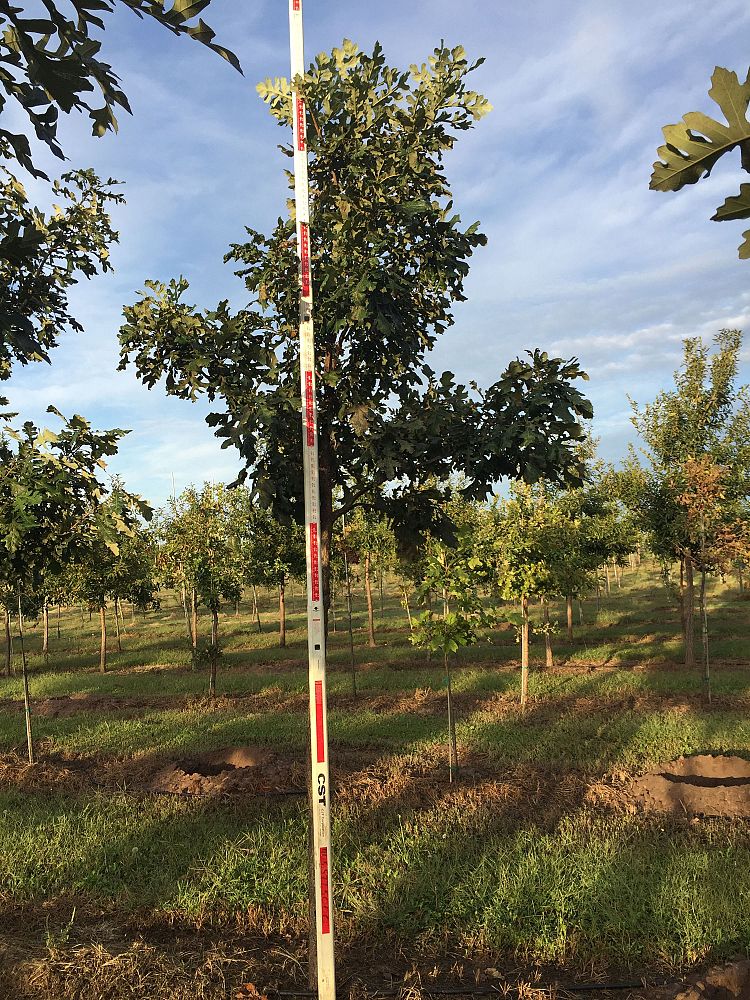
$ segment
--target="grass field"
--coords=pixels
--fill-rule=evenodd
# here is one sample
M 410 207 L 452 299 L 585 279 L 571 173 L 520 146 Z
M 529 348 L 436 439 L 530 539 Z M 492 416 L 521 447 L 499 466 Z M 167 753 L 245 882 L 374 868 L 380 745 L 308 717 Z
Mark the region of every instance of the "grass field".
M 625 571 L 623 589 L 584 603 L 574 642 L 555 636 L 556 669 L 532 672 L 528 710 L 518 707 L 518 649 L 512 631 L 499 630 L 454 664 L 461 780 L 447 783 L 444 669 L 410 645 L 405 616 L 395 595 L 387 592 L 375 649 L 367 648 L 363 603 L 354 607 L 358 697 L 352 695 L 348 643 L 340 612 L 330 651 L 330 731 L 334 781 L 335 899 L 341 975 L 360 977 L 372 986 L 409 974 L 482 984 L 494 968 L 513 982 L 671 976 L 750 949 L 750 820 L 648 815 L 632 806 L 625 791 L 630 776 L 683 753 L 728 750 L 750 758 L 749 601 L 730 584 L 717 583 L 710 595 L 714 701 L 703 703 L 700 676 L 681 669 L 677 614 L 653 570 Z M 181 610 L 168 592 L 159 611 L 127 618 L 122 653 L 111 652 L 109 674 L 98 674 L 98 621 L 72 607 L 61 614 L 59 640 L 53 615 L 50 662 L 42 661 L 38 627 L 29 636 L 37 766 L 25 765 L 20 678 L 0 678 L 0 894 L 4 903 L 0 941 L 0 995 L 11 997 L 235 997 L 240 982 L 291 987 L 305 982 L 306 810 L 301 788 L 307 720 L 306 641 L 300 596 L 293 598 L 285 649 L 278 648 L 269 596 L 260 635 L 246 605 L 221 617 L 224 645 L 215 704 L 207 702 L 207 672 L 191 670 Z M 289 777 L 284 795 L 270 787 L 247 794 L 180 796 L 154 792 L 150 778 L 176 758 L 243 746 L 266 748 Z M 542 642 L 531 653 L 543 661 Z

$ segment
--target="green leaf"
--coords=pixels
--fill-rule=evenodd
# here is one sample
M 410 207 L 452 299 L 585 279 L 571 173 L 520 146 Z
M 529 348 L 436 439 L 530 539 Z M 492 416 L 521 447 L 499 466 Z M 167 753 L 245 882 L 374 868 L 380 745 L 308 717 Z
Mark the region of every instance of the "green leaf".
M 711 217 L 712 221 L 721 221 L 736 220 L 750 218 L 750 183 L 745 183 L 740 186 L 740 194 L 736 196 L 731 196 L 726 199 L 722 206 L 718 208 L 715 214 Z
M 690 112 L 684 115 L 682 122 L 662 128 L 666 143 L 657 149 L 658 160 L 654 164 L 650 185 L 652 189 L 662 191 L 678 190 L 685 185 L 694 183 L 710 173 L 717 160 L 727 152 L 750 139 L 750 124 L 746 116 L 750 95 L 750 73 L 742 85 L 736 74 L 718 66 L 714 72 L 709 94 L 724 114 L 727 124 L 719 122 L 700 112 Z M 743 167 L 746 158 L 743 149 Z

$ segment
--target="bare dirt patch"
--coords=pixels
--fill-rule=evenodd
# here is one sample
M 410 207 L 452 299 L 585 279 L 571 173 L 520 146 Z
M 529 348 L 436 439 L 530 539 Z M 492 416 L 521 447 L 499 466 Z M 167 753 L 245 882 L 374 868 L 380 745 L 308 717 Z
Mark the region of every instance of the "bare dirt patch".
M 303 794 L 305 789 L 305 774 L 301 761 L 282 757 L 266 748 L 248 747 L 237 747 L 192 756 L 171 762 L 157 772 L 148 784 L 149 789 L 156 792 L 195 796 L 209 796 L 235 794 Z
M 635 803 L 648 811 L 671 812 L 683 815 L 750 817 L 750 761 L 736 756 L 699 754 L 680 758 L 666 763 L 632 781 L 629 790 Z

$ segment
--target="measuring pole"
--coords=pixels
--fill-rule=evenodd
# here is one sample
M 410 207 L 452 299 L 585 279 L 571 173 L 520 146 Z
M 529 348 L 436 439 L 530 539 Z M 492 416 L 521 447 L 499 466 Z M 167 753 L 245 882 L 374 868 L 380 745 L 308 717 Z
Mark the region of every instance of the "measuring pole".
M 289 0 L 296 227 L 299 263 L 300 305 L 299 335 L 306 534 L 310 728 L 312 859 L 314 876 L 318 995 L 319 1000 L 335 1000 L 335 980 L 331 880 L 331 839 L 324 612 L 323 605 L 320 547 L 318 443 L 312 284 L 310 258 L 310 230 L 306 110 L 303 96 L 296 89 L 294 80 L 305 77 L 302 0 Z

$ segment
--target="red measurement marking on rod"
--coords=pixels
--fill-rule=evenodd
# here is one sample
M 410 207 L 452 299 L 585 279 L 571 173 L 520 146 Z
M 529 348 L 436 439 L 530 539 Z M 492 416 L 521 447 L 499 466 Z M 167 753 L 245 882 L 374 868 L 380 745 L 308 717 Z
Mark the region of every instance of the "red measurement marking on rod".
M 306 148 L 306 132 L 305 109 L 304 100 L 300 97 L 296 97 L 296 114 L 297 136 L 297 147 L 299 151 L 304 152 Z
M 308 447 L 314 447 L 315 439 L 314 400 L 313 373 L 308 370 L 305 374 L 305 411 L 306 439 Z
M 293 0 L 293 10 L 296 11 L 301 11 L 301 4 L 302 0 Z
M 309 225 L 306 223 L 300 223 L 300 230 L 301 256 L 301 267 L 302 293 L 303 297 L 309 297 L 310 293 L 310 242 Z
M 321 899 L 321 916 L 322 934 L 330 934 L 330 907 L 328 881 L 328 851 L 327 847 L 320 847 L 320 877 Z
M 311 597 L 313 602 L 320 602 L 319 562 L 318 533 L 317 524 L 311 523 L 309 526 L 311 559 Z
M 315 681 L 315 688 L 316 733 L 317 747 L 317 762 L 322 764 L 325 760 L 325 746 L 324 733 L 323 710 L 323 696 L 322 681 Z

